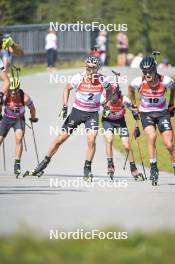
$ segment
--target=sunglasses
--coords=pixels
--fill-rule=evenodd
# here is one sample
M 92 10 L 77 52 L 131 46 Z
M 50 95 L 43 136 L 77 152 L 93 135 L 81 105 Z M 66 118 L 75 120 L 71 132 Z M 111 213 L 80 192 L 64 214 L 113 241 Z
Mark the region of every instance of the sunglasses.
M 152 75 L 154 72 L 154 70 L 142 70 L 143 74 L 145 75 L 149 74 Z

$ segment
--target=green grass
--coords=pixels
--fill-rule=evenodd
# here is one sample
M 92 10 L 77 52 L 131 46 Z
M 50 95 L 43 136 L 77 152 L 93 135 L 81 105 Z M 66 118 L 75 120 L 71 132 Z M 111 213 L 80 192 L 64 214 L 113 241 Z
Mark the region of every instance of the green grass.
M 169 154 L 164 145 L 163 140 L 161 135 L 157 128 L 157 136 L 158 134 L 157 141 L 157 157 L 158 165 L 160 170 L 165 171 L 172 173 L 173 173 L 172 167 L 170 159 Z M 142 128 L 141 122 L 139 122 L 140 124 L 139 126 L 141 131 L 141 135 L 139 138 L 140 145 L 141 147 L 141 151 L 144 161 L 144 165 L 149 166 L 149 160 L 147 144 L 147 139 L 145 134 Z M 126 120 L 128 128 L 130 133 L 130 138 L 133 133 L 135 122 L 130 111 L 126 111 Z M 119 136 L 114 136 L 114 148 L 125 154 L 125 151 L 121 143 Z M 137 163 L 141 163 L 138 147 L 135 140 L 133 140 L 132 147 L 134 154 L 135 159 Z M 175 126 L 175 118 L 170 119 L 174 128 Z M 169 98 L 168 95 L 167 93 L 167 98 Z
M 128 240 L 98 240 L 100 239 L 92 240 L 50 240 L 32 235 L 31 232 L 27 233 L 10 235 L 5 237 L 1 236 L 0 239 L 0 263 L 5 264 L 56 264 L 60 263 L 69 264 L 103 264 L 101 263 L 110 264 L 131 264 L 136 263 L 149 264 L 147 263 L 156 264 L 169 264 L 174 263 L 175 255 L 175 234 L 165 231 L 162 231 L 154 233 L 140 233 L 142 232 L 128 233 Z

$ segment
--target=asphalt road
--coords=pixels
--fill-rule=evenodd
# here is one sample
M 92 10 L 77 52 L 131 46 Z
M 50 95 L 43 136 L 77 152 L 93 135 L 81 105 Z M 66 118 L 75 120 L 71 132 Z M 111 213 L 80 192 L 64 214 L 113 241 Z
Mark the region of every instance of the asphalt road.
M 49 230 L 54 229 L 72 231 L 78 228 L 92 229 L 97 228 L 99 229 L 108 226 L 118 226 L 121 231 L 144 230 L 154 230 L 162 228 L 166 229 L 175 230 L 175 205 L 174 201 L 175 195 L 175 177 L 171 174 L 161 172 L 158 187 L 153 187 L 149 181 L 139 182 L 135 182 L 132 178 L 129 171 L 129 165 L 124 172 L 123 167 L 125 157 L 115 151 L 114 156 L 116 171 L 116 176 L 113 184 L 106 175 L 106 167 L 105 148 L 103 136 L 99 135 L 97 139 L 97 149 L 93 164 L 94 182 L 87 185 L 81 180 L 86 150 L 86 139 L 85 135 L 73 136 L 64 144 L 53 158 L 44 176 L 40 178 L 34 177 L 15 179 L 13 174 L 14 152 L 14 135 L 12 130 L 5 141 L 6 161 L 6 172 L 3 171 L 2 147 L 0 150 L 0 226 L 0 233 L 9 233 L 27 227 L 34 230 L 49 235 Z M 55 72 L 52 76 L 48 73 L 41 73 L 21 78 L 21 86 L 26 92 L 30 94 L 36 106 L 39 119 L 39 123 L 34 125 L 37 144 L 39 151 L 40 160 L 44 157 L 49 146 L 62 124 L 62 120 L 58 118 L 58 114 L 62 106 L 62 96 L 65 78 L 72 75 L 81 69 L 75 69 L 73 70 L 63 70 Z M 31 129 L 26 126 L 26 134 L 27 152 L 24 152 L 22 160 L 22 170 L 31 169 L 37 164 Z M 115 70 L 120 70 L 122 76 L 126 76 L 129 81 L 138 75 L 140 71 L 124 68 Z M 123 92 L 127 94 L 127 87 L 128 83 L 124 77 L 122 85 Z M 74 96 L 74 92 L 72 92 L 69 105 L 70 112 Z M 112 68 L 104 68 L 103 73 L 110 74 Z M 173 68 L 168 74 L 174 74 Z M 148 169 L 146 174 L 149 175 Z

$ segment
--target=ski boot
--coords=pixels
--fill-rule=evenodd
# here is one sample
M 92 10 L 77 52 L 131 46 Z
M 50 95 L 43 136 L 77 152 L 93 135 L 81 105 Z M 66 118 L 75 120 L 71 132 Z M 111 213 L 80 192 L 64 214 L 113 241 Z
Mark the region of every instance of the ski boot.
M 131 173 L 135 180 L 138 181 L 144 181 L 144 177 L 142 173 L 139 172 L 134 162 L 130 162 L 130 167 Z
M 111 180 L 114 181 L 114 176 L 115 168 L 113 162 L 109 163 L 108 164 L 108 172 L 107 173 Z
M 88 182 L 92 182 L 93 176 L 93 175 L 91 171 L 91 161 L 87 161 L 86 159 L 84 167 L 84 175 L 83 179 Z
M 152 180 L 152 185 L 155 186 L 157 186 L 158 181 L 159 171 L 157 167 L 157 164 L 151 164 L 150 177 L 151 182 Z
M 28 171 L 28 170 L 24 173 L 23 177 L 30 176 L 36 176 L 41 177 L 44 173 L 44 171 L 43 171 L 47 166 L 49 163 L 51 158 L 46 156 L 45 157 L 37 167 L 31 171 Z
M 21 173 L 20 160 L 15 160 L 14 169 L 14 174 L 16 175 L 16 179 L 18 179 L 18 178 Z

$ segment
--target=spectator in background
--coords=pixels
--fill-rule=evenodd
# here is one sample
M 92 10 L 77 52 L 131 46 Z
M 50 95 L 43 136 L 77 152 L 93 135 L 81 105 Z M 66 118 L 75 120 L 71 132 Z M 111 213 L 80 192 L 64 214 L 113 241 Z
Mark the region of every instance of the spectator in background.
M 13 51 L 11 47 L 7 47 L 9 48 L 2 49 L 0 53 L 0 56 L 3 62 L 5 69 L 8 70 L 12 61 L 12 55 Z
M 116 45 L 118 53 L 118 58 L 117 62 L 118 66 L 125 66 L 126 64 L 127 55 L 128 49 L 128 38 L 126 34 L 122 32 L 119 32 L 116 36 Z
M 130 53 L 127 54 L 127 59 L 126 64 L 127 66 L 131 66 L 131 64 L 134 58 L 134 54 Z
M 90 56 L 99 57 L 100 57 L 101 53 L 100 49 L 98 45 L 94 45 L 91 49 L 90 54 Z
M 100 60 L 102 65 L 104 65 L 106 61 L 106 51 L 107 47 L 106 49 L 107 39 L 107 32 L 105 31 L 100 31 L 98 37 L 96 38 L 96 42 L 99 47 L 100 51 Z
M 162 64 L 161 62 L 158 66 L 161 68 L 166 69 L 172 66 L 170 65 L 172 64 L 169 64 L 168 58 L 164 58 L 162 62 Z
M 7 72 L 11 64 L 12 60 L 12 55 L 15 54 L 17 56 L 25 55 L 23 50 L 19 44 L 15 43 L 11 36 L 8 34 L 2 34 L 1 32 L 2 46 L 0 52 L 0 56 L 2 60 L 5 69 Z
M 57 55 L 57 38 L 56 34 L 54 30 L 51 30 L 49 29 L 47 34 L 45 38 L 45 48 L 47 52 L 47 57 L 48 69 L 51 70 L 55 68 L 55 66 Z
M 142 53 L 138 53 L 133 59 L 130 66 L 132 67 L 130 68 L 139 68 L 140 66 L 140 62 L 141 62 L 143 58 L 143 54 Z

